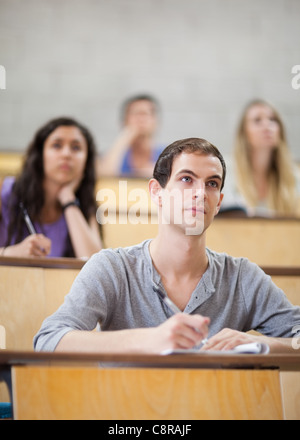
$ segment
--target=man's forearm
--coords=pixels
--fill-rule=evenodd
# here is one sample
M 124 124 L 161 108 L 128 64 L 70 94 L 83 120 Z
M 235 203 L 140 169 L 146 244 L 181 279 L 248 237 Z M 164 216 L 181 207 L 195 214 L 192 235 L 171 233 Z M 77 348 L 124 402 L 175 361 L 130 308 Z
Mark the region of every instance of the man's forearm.
M 285 354 L 283 353 L 292 354 L 296 354 L 300 352 L 300 351 L 295 349 L 293 342 L 293 338 L 277 338 L 267 337 L 266 336 L 265 341 L 269 346 L 270 348 L 270 352 L 276 354 L 276 353 L 280 353 Z
M 167 349 L 186 348 L 191 348 L 199 343 L 207 336 L 209 319 L 198 315 L 191 315 L 179 313 L 173 316 L 157 327 L 131 329 L 127 329 L 115 331 L 89 331 L 77 330 L 71 331 L 65 334 L 57 345 L 56 351 L 91 353 L 141 353 L 158 354 Z
M 143 340 L 145 337 L 148 329 L 136 329 L 132 330 L 126 330 L 102 332 L 94 331 L 86 331 L 76 330 L 66 333 L 62 338 L 58 344 L 55 351 L 60 352 L 71 352 L 94 353 L 132 353 L 143 352 L 143 346 L 144 348 Z

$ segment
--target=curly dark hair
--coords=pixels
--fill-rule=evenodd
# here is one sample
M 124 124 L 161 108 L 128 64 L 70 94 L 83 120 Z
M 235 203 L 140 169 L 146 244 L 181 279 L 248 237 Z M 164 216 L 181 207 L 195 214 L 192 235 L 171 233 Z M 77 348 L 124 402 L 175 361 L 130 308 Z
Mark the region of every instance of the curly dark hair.
M 15 243 L 21 242 L 24 225 L 23 215 L 21 215 L 20 204 L 21 202 L 27 210 L 30 217 L 36 221 L 40 221 L 40 217 L 44 201 L 44 192 L 42 183 L 44 178 L 43 153 L 45 141 L 52 132 L 57 128 L 61 126 L 73 126 L 78 128 L 86 140 L 88 149 L 87 159 L 84 172 L 84 176 L 79 187 L 76 192 L 76 196 L 79 200 L 81 209 L 85 218 L 89 219 L 91 215 L 95 214 L 97 207 L 94 193 L 96 180 L 95 167 L 96 148 L 93 137 L 87 128 L 74 119 L 67 117 L 59 117 L 48 122 L 37 131 L 26 152 L 21 173 L 15 181 L 11 195 L 9 208 L 10 214 L 10 222 L 8 228 L 7 247 L 10 243 L 14 234 L 16 238 Z

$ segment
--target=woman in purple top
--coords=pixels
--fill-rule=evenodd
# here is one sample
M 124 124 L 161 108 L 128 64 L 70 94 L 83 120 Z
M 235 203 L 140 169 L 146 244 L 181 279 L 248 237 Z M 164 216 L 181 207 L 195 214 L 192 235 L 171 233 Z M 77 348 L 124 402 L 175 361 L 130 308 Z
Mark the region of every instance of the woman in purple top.
M 95 180 L 95 146 L 92 136 L 86 128 L 73 119 L 69 118 L 57 118 L 49 122 L 38 130 L 26 153 L 23 168 L 18 178 L 8 177 L 4 179 L 1 190 L 0 231 L 0 255 L 21 257 L 34 256 L 73 257 L 89 257 L 102 248 L 99 226 L 96 219 Z M 26 222 L 26 218 L 31 221 L 32 226 Z

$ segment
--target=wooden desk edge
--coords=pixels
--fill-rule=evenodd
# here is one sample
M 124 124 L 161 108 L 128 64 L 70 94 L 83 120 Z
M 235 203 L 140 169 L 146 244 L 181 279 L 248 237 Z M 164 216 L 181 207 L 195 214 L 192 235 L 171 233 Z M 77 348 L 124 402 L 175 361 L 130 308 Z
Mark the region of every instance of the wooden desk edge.
M 293 276 L 297 277 L 300 276 L 300 266 L 270 266 L 260 265 L 261 269 L 268 275 L 273 276 L 289 276 L 287 277 Z
M 74 258 L 59 258 L 39 257 L 29 257 L 25 258 L 19 257 L 12 257 L 0 256 L 0 266 L 30 267 L 51 268 L 74 269 L 79 269 L 79 270 L 83 267 L 87 260 L 80 259 Z M 267 274 L 271 276 L 300 276 L 300 266 L 272 266 L 260 265 L 261 269 Z
M 300 371 L 300 352 L 293 354 L 253 355 L 245 354 L 229 355 L 203 354 L 165 355 L 125 354 L 90 354 L 68 353 L 57 353 L 41 352 L 0 350 L 0 369 L 6 369 L 16 365 L 37 365 L 62 364 L 70 366 L 74 364 L 85 366 L 92 364 L 115 364 L 120 367 L 151 368 L 208 368 L 219 369 L 223 368 L 240 369 L 278 369 L 282 371 Z
M 246 222 L 250 223 L 254 223 L 258 221 L 260 222 L 269 223 L 267 222 L 274 223 L 285 223 L 283 222 L 290 223 L 294 222 L 299 224 L 300 220 L 300 216 L 279 216 L 279 215 L 274 217 L 260 216 L 251 216 L 234 217 L 236 216 L 228 217 L 222 216 L 222 212 L 221 211 L 220 216 L 217 215 L 214 220 L 214 221 L 231 223 L 236 221 L 246 223 Z
M 81 269 L 87 260 L 80 259 L 74 258 L 61 258 L 39 257 L 41 258 L 35 257 L 29 257 L 25 258 L 19 257 L 12 257 L 0 256 L 0 266 L 7 266 L 30 267 L 51 268 L 74 269 Z

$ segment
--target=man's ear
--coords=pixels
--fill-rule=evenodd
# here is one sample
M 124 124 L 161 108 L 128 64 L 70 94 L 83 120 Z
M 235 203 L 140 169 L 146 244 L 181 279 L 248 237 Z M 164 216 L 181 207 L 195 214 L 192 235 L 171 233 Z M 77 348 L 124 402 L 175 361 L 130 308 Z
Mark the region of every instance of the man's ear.
M 151 199 L 156 205 L 160 207 L 161 205 L 161 194 L 162 188 L 158 181 L 156 179 L 152 178 L 149 182 L 149 191 Z
M 218 214 L 220 209 L 222 200 L 223 200 L 224 194 L 222 193 L 220 193 L 220 198 L 218 203 L 216 207 L 215 214 L 216 215 Z

